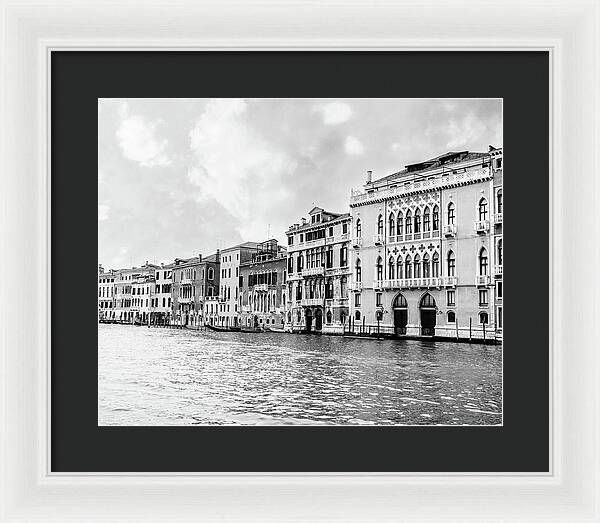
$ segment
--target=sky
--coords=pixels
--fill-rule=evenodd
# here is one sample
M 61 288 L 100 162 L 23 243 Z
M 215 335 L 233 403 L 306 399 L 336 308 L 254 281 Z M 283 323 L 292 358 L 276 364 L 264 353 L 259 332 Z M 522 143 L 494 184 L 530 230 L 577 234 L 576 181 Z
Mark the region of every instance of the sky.
M 106 269 L 138 266 L 144 263 L 170 263 L 177 257 L 205 256 L 238 243 L 276 238 L 286 245 L 285 231 L 316 206 L 335 212 L 349 212 L 349 191 L 363 187 L 366 170 L 372 170 L 374 180 L 400 170 L 405 166 L 454 150 L 487 151 L 489 146 L 502 147 L 502 101 L 498 99 L 132 99 L 98 99 L 98 205 L 99 261 Z

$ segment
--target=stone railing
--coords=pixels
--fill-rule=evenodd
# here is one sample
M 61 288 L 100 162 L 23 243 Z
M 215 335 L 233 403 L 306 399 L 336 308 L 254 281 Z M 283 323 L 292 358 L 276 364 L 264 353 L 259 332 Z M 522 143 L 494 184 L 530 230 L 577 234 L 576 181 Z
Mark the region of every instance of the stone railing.
M 350 207 L 367 204 L 372 201 L 378 201 L 397 197 L 419 192 L 438 190 L 488 180 L 493 176 L 488 166 L 477 169 L 472 169 L 468 171 L 443 176 L 428 180 L 421 180 L 389 188 L 381 188 L 365 192 L 361 190 L 351 192 Z
M 474 230 L 479 233 L 482 232 L 486 233 L 489 229 L 489 221 L 487 220 L 482 220 L 478 221 L 474 221 Z

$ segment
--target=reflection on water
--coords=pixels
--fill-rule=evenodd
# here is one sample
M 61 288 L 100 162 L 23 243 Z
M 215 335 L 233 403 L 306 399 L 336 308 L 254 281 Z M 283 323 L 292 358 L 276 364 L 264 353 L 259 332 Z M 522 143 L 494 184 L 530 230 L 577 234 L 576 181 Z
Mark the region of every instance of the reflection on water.
M 233 425 L 332 424 L 342 425 L 439 424 L 497 425 L 502 423 L 502 347 L 408 340 L 370 340 L 325 336 L 294 335 L 274 333 L 218 333 L 113 325 L 98 325 L 99 348 L 98 425 L 159 425 L 226 424 Z

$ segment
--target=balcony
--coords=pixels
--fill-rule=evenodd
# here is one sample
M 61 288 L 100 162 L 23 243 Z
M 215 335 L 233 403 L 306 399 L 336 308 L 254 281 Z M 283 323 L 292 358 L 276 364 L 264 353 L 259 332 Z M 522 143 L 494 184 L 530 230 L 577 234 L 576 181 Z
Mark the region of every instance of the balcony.
M 426 278 L 418 278 L 398 279 L 384 280 L 380 288 L 387 289 L 395 289 L 418 288 L 437 288 L 443 286 L 443 279 L 438 277 L 430 277 Z
M 182 284 L 180 285 L 191 285 L 193 282 L 194 281 L 190 278 L 182 278 L 180 283 Z
M 494 269 L 495 276 L 502 276 L 503 274 L 503 265 L 496 265 Z
M 343 267 L 340 267 L 326 268 L 326 272 L 327 276 L 335 276 L 348 275 L 350 272 L 350 268 L 347 266 Z
M 500 213 L 496 213 L 494 216 L 494 223 L 497 224 L 502 224 L 503 222 L 503 214 L 501 211 Z
M 352 247 L 354 248 L 358 248 L 362 247 L 363 241 L 362 237 L 354 237 L 356 238 L 352 238 Z
M 478 233 L 485 233 L 489 231 L 489 229 L 490 225 L 488 220 L 483 220 L 479 221 L 474 222 L 474 230 Z
M 485 286 L 489 285 L 490 281 L 490 279 L 489 275 L 479 275 L 477 276 L 476 277 L 476 285 L 479 286 Z
M 185 298 L 180 298 L 179 297 L 178 302 L 182 304 L 187 304 L 195 302 L 193 297 L 187 297 Z
M 345 241 L 349 240 L 349 234 L 348 232 L 346 233 L 342 233 L 339 237 L 338 241 Z
M 322 246 L 326 243 L 324 238 L 320 238 L 320 239 L 311 240 L 307 240 L 305 243 L 305 247 L 307 248 L 318 247 Z
M 444 287 L 456 287 L 457 283 L 457 277 L 451 276 L 447 276 L 442 278 Z
M 373 289 L 376 290 L 382 290 L 384 287 L 384 280 L 374 280 L 373 283 Z
M 263 284 L 256 284 L 252 287 L 254 291 L 262 292 L 266 292 L 266 291 L 275 289 L 275 285 Z
M 456 236 L 456 232 L 457 230 L 456 225 L 452 224 L 447 224 L 449 225 L 444 225 L 444 235 L 447 237 L 454 237 Z
M 301 300 L 301 305 L 304 306 L 322 306 L 324 301 L 323 298 L 306 298 Z
M 349 285 L 349 289 L 352 291 L 359 291 L 359 293 L 362 289 L 362 282 L 351 282 Z
M 307 268 L 303 269 L 302 274 L 302 276 L 306 277 L 309 276 L 323 276 L 324 274 L 324 268 L 322 267 L 313 267 L 311 268 Z
M 287 281 L 297 281 L 302 279 L 302 271 L 297 271 L 299 272 L 288 274 L 287 275 Z
M 375 234 L 373 237 L 373 243 L 376 245 L 382 245 L 384 242 L 384 235 L 382 234 Z

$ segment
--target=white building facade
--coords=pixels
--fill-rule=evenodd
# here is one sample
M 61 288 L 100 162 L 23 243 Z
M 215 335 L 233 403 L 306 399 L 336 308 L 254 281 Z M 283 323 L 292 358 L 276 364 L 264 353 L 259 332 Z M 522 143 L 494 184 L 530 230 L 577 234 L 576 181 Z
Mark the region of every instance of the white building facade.
M 402 336 L 416 336 L 491 340 L 502 336 L 502 150 L 491 148 L 488 153 L 452 152 L 409 166 L 401 171 L 374 181 L 369 171 L 363 190 L 352 192 L 350 204 L 352 219 L 351 261 L 352 273 L 350 305 L 351 329 L 355 332 L 375 331 Z

